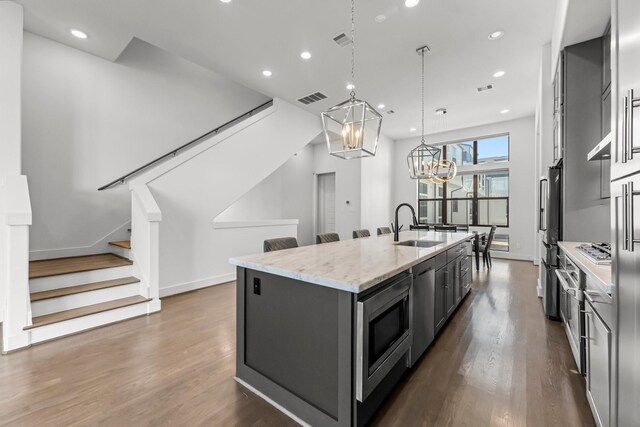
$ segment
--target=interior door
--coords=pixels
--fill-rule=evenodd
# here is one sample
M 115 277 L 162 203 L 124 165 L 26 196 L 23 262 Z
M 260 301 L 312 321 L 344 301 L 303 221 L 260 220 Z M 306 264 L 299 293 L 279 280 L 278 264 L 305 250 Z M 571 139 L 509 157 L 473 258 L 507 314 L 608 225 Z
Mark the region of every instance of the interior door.
M 335 173 L 318 174 L 318 197 L 317 204 L 318 210 L 317 214 L 318 222 L 317 220 L 318 228 L 317 233 L 335 232 L 336 223 L 335 186 Z

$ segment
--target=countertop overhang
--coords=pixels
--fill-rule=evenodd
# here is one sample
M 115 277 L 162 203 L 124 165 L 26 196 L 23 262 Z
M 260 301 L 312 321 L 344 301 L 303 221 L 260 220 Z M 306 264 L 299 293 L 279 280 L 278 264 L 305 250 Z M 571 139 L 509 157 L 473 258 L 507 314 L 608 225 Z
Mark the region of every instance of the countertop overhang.
M 465 232 L 404 231 L 400 233 L 400 241 L 415 240 L 438 241 L 442 243 L 429 248 L 412 247 L 393 244 L 393 234 L 314 245 L 259 254 L 231 258 L 229 262 L 237 266 L 295 279 L 310 283 L 355 293 L 360 293 L 386 280 L 463 242 L 474 238 L 474 234 Z
M 584 244 L 583 242 L 571 242 L 559 241 L 558 245 L 572 261 L 576 263 L 579 268 L 584 271 L 586 275 L 592 279 L 604 292 L 611 295 L 615 286 L 612 284 L 611 265 L 598 265 L 592 262 L 585 257 L 577 250 L 577 246 Z

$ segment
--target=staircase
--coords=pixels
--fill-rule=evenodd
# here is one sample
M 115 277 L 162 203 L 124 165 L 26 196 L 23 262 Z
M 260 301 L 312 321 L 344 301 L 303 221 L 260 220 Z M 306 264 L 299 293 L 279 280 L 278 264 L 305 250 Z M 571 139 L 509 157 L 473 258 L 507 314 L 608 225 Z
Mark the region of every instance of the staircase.
M 104 325 L 147 314 L 151 311 L 149 305 L 151 301 L 148 288 L 139 278 L 135 277 L 133 261 L 129 260 L 130 241 L 109 242 L 115 253 L 108 253 L 33 261 L 29 262 L 29 285 L 32 322 L 23 329 L 31 332 L 31 343 L 40 342 Z

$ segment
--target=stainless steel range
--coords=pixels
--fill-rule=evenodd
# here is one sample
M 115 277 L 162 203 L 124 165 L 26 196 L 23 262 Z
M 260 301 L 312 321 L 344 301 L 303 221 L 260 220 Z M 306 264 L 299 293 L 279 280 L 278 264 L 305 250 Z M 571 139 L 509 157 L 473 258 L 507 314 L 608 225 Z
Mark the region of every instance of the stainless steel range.
M 590 244 L 583 244 L 576 247 L 577 250 L 586 258 L 593 263 L 599 265 L 611 265 L 611 248 L 610 244 L 606 243 L 592 243 Z

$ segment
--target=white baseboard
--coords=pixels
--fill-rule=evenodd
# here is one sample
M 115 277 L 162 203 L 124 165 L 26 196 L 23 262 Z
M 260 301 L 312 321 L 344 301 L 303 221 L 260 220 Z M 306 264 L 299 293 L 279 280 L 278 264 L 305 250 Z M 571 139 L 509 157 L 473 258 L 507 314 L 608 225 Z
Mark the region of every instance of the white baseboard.
M 237 377 L 234 377 L 235 381 L 237 382 L 261 398 L 287 416 L 302 426 L 307 427 L 311 427 L 311 426 L 282 406 L 274 401 L 270 398 L 247 383 Z
M 492 258 L 501 259 L 519 260 L 524 261 L 533 261 L 533 257 L 531 255 L 525 254 L 521 254 L 509 252 L 495 251 L 491 251 L 491 254 Z
M 543 292 L 540 280 L 540 278 L 538 278 L 537 281 L 537 288 L 536 286 L 537 296 L 540 298 L 544 297 L 543 296 Z
M 161 298 L 186 292 L 233 281 L 237 278 L 235 273 L 230 273 L 200 280 L 167 286 L 160 288 L 159 293 Z

